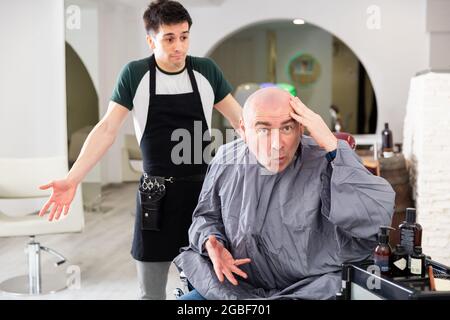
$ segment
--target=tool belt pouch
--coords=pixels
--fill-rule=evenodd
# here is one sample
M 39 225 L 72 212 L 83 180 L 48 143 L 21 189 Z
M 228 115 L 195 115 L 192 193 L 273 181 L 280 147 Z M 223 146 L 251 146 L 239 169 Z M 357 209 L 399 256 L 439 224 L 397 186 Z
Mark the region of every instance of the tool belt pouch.
M 139 195 L 141 214 L 141 222 L 142 230 L 156 231 L 160 231 L 161 227 L 162 213 L 162 202 L 166 192 L 165 180 L 164 177 L 150 176 L 141 176 L 141 182 L 139 188 Z

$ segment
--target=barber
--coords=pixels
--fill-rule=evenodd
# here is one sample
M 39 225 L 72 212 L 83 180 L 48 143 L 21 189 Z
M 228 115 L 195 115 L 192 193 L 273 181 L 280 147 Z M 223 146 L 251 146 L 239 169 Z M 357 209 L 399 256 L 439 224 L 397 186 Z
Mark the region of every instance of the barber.
M 119 76 L 106 114 L 88 136 L 79 156 L 66 178 L 43 185 L 41 189 L 52 188 L 52 195 L 40 212 L 41 217 L 50 208 L 49 221 L 58 220 L 63 212 L 67 215 L 77 187 L 91 168 L 99 161 L 113 143 L 126 117 L 132 111 L 136 134 L 143 157 L 144 171 L 137 194 L 135 229 L 131 253 L 136 262 L 138 278 L 142 299 L 164 299 L 169 268 L 172 260 L 179 252 L 179 248 L 188 245 L 188 229 L 192 220 L 192 214 L 197 204 L 207 166 L 203 154 L 209 143 L 208 139 L 213 106 L 223 114 L 234 127 L 238 129 L 241 107 L 231 95 L 231 88 L 216 64 L 211 59 L 188 56 L 192 20 L 186 9 L 176 1 L 159 0 L 150 4 L 143 16 L 147 33 L 146 40 L 153 53 L 150 57 L 128 63 Z M 179 141 L 174 141 L 179 132 L 182 137 L 183 133 L 189 133 L 191 142 L 189 148 L 174 153 Z M 201 128 L 201 134 L 195 133 Z

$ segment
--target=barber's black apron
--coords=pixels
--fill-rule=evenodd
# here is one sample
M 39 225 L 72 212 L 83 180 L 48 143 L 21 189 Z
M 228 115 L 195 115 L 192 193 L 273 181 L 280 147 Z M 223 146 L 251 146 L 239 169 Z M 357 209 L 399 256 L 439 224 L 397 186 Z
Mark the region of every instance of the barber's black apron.
M 198 179 L 198 176 L 206 173 L 207 165 L 204 161 L 203 151 L 210 142 L 210 138 L 198 88 L 193 72 L 190 56 L 186 60 L 186 66 L 193 92 L 189 93 L 171 95 L 165 94 L 155 94 L 156 64 L 153 54 L 149 60 L 150 82 L 149 86 L 150 96 L 146 126 L 140 144 L 143 160 L 144 171 L 150 176 L 176 177 L 187 177 L 187 179 L 173 182 L 166 182 L 166 194 L 162 201 L 162 219 L 160 231 L 142 230 L 141 211 L 138 192 L 137 196 L 136 217 L 133 243 L 131 252 L 134 259 L 148 262 L 155 261 L 171 261 L 179 252 L 180 247 L 188 245 L 188 230 L 192 221 L 192 214 L 197 204 L 203 181 Z M 174 164 L 171 158 L 172 148 L 182 141 L 171 141 L 172 134 L 175 129 L 184 129 L 188 131 L 191 139 L 190 148 L 191 153 L 190 164 Z M 197 127 L 201 127 L 201 134 L 194 135 L 194 122 L 197 122 Z M 199 151 L 198 144 L 202 144 L 201 151 L 202 155 L 198 155 Z M 207 140 L 201 139 L 206 131 Z M 193 141 L 195 136 L 200 141 Z M 191 180 L 190 177 L 197 177 Z M 194 152 L 198 153 L 195 157 Z

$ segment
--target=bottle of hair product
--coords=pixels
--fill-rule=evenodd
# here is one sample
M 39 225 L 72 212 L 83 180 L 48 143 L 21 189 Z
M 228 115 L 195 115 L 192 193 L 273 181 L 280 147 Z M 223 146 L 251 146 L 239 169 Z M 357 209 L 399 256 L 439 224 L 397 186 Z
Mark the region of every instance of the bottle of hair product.
M 389 124 L 385 122 L 385 127 L 381 134 L 382 134 L 382 155 L 384 158 L 388 158 L 393 156 L 394 155 L 394 151 L 393 138 L 392 132 L 389 128 Z
M 374 261 L 375 265 L 379 267 L 381 274 L 386 275 L 390 275 L 390 262 L 392 250 L 389 244 L 389 231 L 394 229 L 390 227 L 386 226 L 381 226 L 378 236 L 378 244 L 374 252 Z
M 416 223 L 416 209 L 412 208 L 406 208 L 406 221 L 404 221 L 399 225 L 400 235 L 400 243 L 405 249 L 410 256 L 413 252 L 415 246 L 421 246 L 422 234 L 422 228 L 420 224 Z
M 411 275 L 424 277 L 426 272 L 425 265 L 425 256 L 422 252 L 422 250 L 421 246 L 415 246 L 413 252 L 410 256 L 410 271 Z
M 393 277 L 397 277 L 406 276 L 409 274 L 408 265 L 408 255 L 406 251 L 402 245 L 401 244 L 397 244 L 393 253 L 392 252 L 391 260 L 392 264 L 391 265 L 391 274 Z

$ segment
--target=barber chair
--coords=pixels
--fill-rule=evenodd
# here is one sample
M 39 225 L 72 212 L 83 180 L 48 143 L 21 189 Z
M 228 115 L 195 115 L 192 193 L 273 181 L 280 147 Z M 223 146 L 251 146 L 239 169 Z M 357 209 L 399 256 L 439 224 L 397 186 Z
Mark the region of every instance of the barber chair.
M 181 271 L 179 277 L 180 275 L 180 280 L 182 287 L 183 288 L 178 288 L 174 289 L 174 292 L 173 292 L 176 299 L 177 299 L 182 296 L 188 292 L 192 290 L 192 289 L 190 286 L 187 278 L 183 271 Z
M 66 260 L 62 255 L 52 249 L 42 246 L 36 241 L 35 236 L 65 233 L 80 232 L 84 226 L 84 216 L 81 195 L 81 188 L 77 191 L 70 207 L 68 215 L 61 218 L 57 221 L 50 222 L 44 217 L 39 217 L 37 214 L 50 196 L 52 189 L 40 190 L 38 186 L 54 179 L 59 179 L 67 175 L 67 157 L 53 157 L 51 158 L 0 158 L 0 237 L 18 237 L 29 236 L 29 241 L 26 248 L 26 253 L 28 260 L 28 274 L 5 280 L 0 284 L 0 291 L 21 295 L 37 295 L 56 292 L 67 287 L 67 280 L 64 272 L 63 276 L 55 274 L 42 274 L 41 265 L 41 252 L 43 251 L 51 254 L 58 259 L 54 266 L 61 266 Z
M 361 159 L 365 168 L 370 172 L 375 175 L 380 176 L 380 169 L 378 161 L 374 159 L 369 160 L 363 157 L 361 157 Z M 335 132 L 333 133 L 338 139 L 346 141 L 355 152 L 357 145 L 356 140 L 354 136 L 348 133 L 344 132 Z M 376 145 L 373 147 L 375 148 L 374 152 L 376 152 Z
M 356 148 L 356 142 L 354 138 L 351 134 L 344 132 L 334 132 L 335 137 L 338 139 L 346 141 L 352 149 L 353 150 L 357 149 Z

